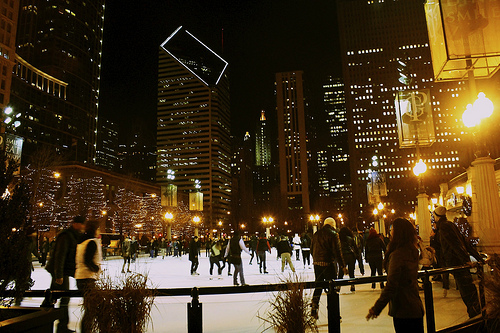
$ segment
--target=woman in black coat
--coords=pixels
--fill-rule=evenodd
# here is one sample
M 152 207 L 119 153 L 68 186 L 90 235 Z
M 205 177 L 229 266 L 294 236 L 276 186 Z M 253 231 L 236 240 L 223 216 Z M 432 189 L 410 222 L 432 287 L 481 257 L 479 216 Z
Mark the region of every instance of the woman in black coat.
M 383 275 L 383 254 L 386 250 L 386 246 L 380 234 L 372 227 L 369 231 L 369 235 L 366 242 L 365 247 L 365 259 L 369 264 L 371 272 L 371 276 L 379 275 L 379 276 Z M 379 287 L 384 288 L 384 284 L 385 283 L 381 282 Z M 372 289 L 375 289 L 375 283 L 372 283 Z

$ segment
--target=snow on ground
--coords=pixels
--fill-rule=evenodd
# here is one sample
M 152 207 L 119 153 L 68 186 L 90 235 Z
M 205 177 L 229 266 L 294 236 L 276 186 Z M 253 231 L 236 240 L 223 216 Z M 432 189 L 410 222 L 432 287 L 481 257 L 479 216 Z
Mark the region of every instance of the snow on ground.
M 264 321 L 257 317 L 265 317 L 269 302 L 274 293 L 233 294 L 200 296 L 203 314 L 203 333 L 262 332 L 268 328 Z M 153 258 L 141 257 L 129 267 L 135 272 L 147 273 L 154 288 L 173 288 L 215 286 L 233 286 L 233 277 L 227 275 L 227 265 L 219 279 L 214 275 L 214 279 L 210 279 L 209 270 L 209 261 L 203 249 L 200 257 L 199 276 L 190 276 L 190 262 L 185 254 L 182 258 L 164 257 Z M 392 318 L 387 315 L 387 307 L 377 319 L 366 322 L 365 316 L 380 294 L 380 288 L 372 289 L 370 285 L 358 285 L 355 292 L 350 292 L 348 287 L 343 287 L 340 297 L 342 322 L 341 327 L 342 332 L 350 333 L 371 331 L 376 332 L 393 332 Z M 146 332 L 187 332 L 187 304 L 192 300 L 189 296 L 175 297 L 157 297 L 152 312 L 152 320 Z M 457 290 L 452 288 L 444 299 L 441 283 L 434 281 L 433 286 L 436 317 L 436 328 L 439 329 L 463 322 L 468 319 L 465 307 Z M 260 274 L 255 258 L 252 265 L 249 265 L 250 256 L 242 252 L 246 283 L 252 285 L 257 284 L 280 283 L 283 278 L 293 273 L 288 267 L 281 273 L 281 261 L 276 259 L 275 251 L 267 257 L 267 269 L 270 274 Z M 32 277 L 35 281 L 34 290 L 44 290 L 50 287 L 50 274 L 37 263 Z M 70 303 L 70 328 L 79 331 L 79 322 L 81 315 L 80 307 L 81 298 L 73 298 Z M 111 276 L 122 275 L 121 270 L 123 262 L 120 258 L 110 258 L 103 262 L 103 269 Z M 321 298 L 319 319 L 317 323 L 321 332 L 328 332 L 326 297 L 324 293 Z M 312 268 L 304 267 L 301 261 L 292 261 L 301 280 L 314 282 L 314 273 Z M 23 306 L 39 306 L 42 299 L 24 299 Z M 76 289 L 76 281 L 71 279 L 72 289 Z M 365 265 L 366 274 L 370 274 L 369 266 Z M 355 276 L 362 276 L 357 267 Z M 311 289 L 307 294 L 313 294 Z M 422 301 L 425 300 L 421 292 Z

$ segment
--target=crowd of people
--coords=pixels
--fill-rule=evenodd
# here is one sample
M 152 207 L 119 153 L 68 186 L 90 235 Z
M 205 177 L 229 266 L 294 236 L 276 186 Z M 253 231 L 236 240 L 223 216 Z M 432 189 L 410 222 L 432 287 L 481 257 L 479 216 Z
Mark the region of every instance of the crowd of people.
M 369 311 L 367 319 L 376 318 L 389 303 L 389 315 L 393 317 L 395 332 L 423 332 L 423 308 L 419 293 L 422 289 L 417 278 L 417 270 L 463 265 L 471 261 L 471 257 L 482 263 L 482 258 L 453 222 L 447 221 L 445 207 L 437 207 L 434 212 L 435 222 L 429 245 L 423 243 L 414 225 L 406 219 L 396 218 L 390 225 L 390 235 L 379 234 L 374 228 L 361 231 L 344 226 L 338 228 L 335 219 L 331 217 L 325 219 L 321 228 L 312 235 L 308 233 L 296 234 L 292 237 L 283 235 L 267 238 L 264 232 L 244 240 L 237 229 L 231 237 L 200 240 L 197 236 L 170 240 L 154 238 L 150 240 L 141 239 L 141 243 L 133 236 L 124 235 L 119 244 L 120 251 L 123 258 L 122 274 L 130 272 L 130 263 L 135 261 L 141 250 L 152 258 L 181 257 L 186 254 L 191 262 L 190 275 L 199 275 L 199 258 L 204 249 L 210 263 L 208 274 L 221 276 L 225 267 L 229 276 L 233 276 L 233 286 L 245 285 L 244 266 L 240 253 L 245 252 L 250 256 L 249 266 L 255 258 L 260 274 L 267 274 L 266 255 L 274 246 L 277 254 L 276 260 L 281 260 L 281 273 L 288 267 L 294 274 L 296 269 L 293 261 L 302 261 L 304 269 L 311 269 L 311 257 L 316 282 L 320 282 L 341 279 L 346 275 L 353 279 L 356 263 L 361 274 L 365 276 L 364 263 L 368 263 L 371 276 L 379 276 L 387 272 L 387 283 L 380 282 L 381 296 Z M 69 290 L 69 276 L 76 279 L 78 289 L 84 293 L 92 287 L 99 275 L 101 260 L 105 259 L 106 247 L 102 245 L 99 236 L 99 222 L 76 216 L 70 226 L 51 241 L 45 236 L 40 243 L 37 256 L 40 262 L 52 276 L 51 290 Z M 456 285 L 471 318 L 481 313 L 477 290 L 469 270 L 453 273 Z M 67 307 L 70 298 L 62 297 L 59 306 L 66 309 L 64 316 L 58 323 L 57 332 L 69 332 Z M 322 287 L 314 289 L 311 306 L 311 315 L 317 319 Z M 442 282 L 445 293 L 449 286 L 449 276 L 444 274 L 435 278 Z M 82 332 L 88 332 L 86 319 L 82 318 Z M 355 292 L 355 285 L 350 285 L 351 292 Z M 371 288 L 376 289 L 376 284 L 372 283 Z M 231 275 L 231 266 L 234 270 Z

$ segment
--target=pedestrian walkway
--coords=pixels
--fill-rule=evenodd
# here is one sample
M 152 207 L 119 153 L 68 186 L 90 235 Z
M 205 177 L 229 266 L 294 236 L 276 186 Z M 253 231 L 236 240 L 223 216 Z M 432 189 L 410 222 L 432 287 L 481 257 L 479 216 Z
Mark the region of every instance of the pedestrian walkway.
M 221 333 L 226 332 L 262 332 L 268 327 L 259 317 L 265 317 L 272 293 L 242 294 L 199 296 L 203 307 L 203 332 Z M 152 283 L 151 288 L 176 288 L 214 286 L 232 286 L 232 276 L 227 275 L 227 265 L 219 279 L 211 279 L 209 272 L 209 261 L 202 250 L 198 271 L 200 276 L 190 276 L 190 262 L 186 255 L 180 258 L 166 257 L 162 260 L 161 256 L 154 259 L 142 257 L 130 266 L 134 272 L 147 273 Z M 368 322 L 364 319 L 368 311 L 380 294 L 380 289 L 371 290 L 371 284 L 356 286 L 356 292 L 350 292 L 348 287 L 341 288 L 340 300 L 342 321 L 341 328 L 343 333 L 374 332 L 393 332 L 392 318 L 387 315 L 387 307 L 377 319 Z M 190 297 L 157 297 L 152 313 L 152 322 L 149 326 L 147 332 L 187 332 L 187 303 L 191 301 Z M 443 297 L 443 290 L 440 282 L 433 282 L 436 328 L 439 329 L 464 322 L 468 318 L 466 309 L 457 290 L 452 288 L 448 293 L 447 297 Z M 250 258 L 247 254 L 242 254 L 244 271 L 246 282 L 251 285 L 258 284 L 279 283 L 292 273 L 288 266 L 281 274 L 281 260 L 276 260 L 276 253 L 267 256 L 267 268 L 270 274 L 260 274 L 254 257 L 253 265 L 248 265 Z M 31 276 L 36 282 L 32 289 L 43 290 L 50 286 L 50 276 L 39 264 L 35 264 L 35 270 Z M 81 298 L 72 298 L 70 304 L 70 328 L 79 330 L 80 308 Z M 103 268 L 110 277 L 121 276 L 122 259 L 113 260 L 111 258 L 103 262 Z M 301 261 L 294 261 L 296 272 L 302 281 L 314 281 L 314 273 L 312 268 L 304 267 Z M 321 299 L 318 323 L 321 332 L 327 332 L 326 294 Z M 39 306 L 42 299 L 24 299 L 23 306 Z M 71 288 L 76 290 L 76 282 L 71 278 Z M 370 273 L 369 266 L 365 266 L 366 275 Z M 355 276 L 361 276 L 358 269 Z M 421 298 L 425 299 L 422 291 Z M 308 293 L 313 294 L 311 289 Z

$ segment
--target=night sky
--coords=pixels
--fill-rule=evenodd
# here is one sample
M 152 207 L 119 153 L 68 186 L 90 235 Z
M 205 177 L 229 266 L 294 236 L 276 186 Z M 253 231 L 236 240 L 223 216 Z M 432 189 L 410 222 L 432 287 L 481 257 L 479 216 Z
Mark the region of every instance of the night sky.
M 335 2 L 331 0 L 300 1 L 296 0 L 226 0 L 218 1 L 206 0 L 196 1 L 144 0 L 140 1 L 124 0 L 106 0 L 100 97 L 100 115 L 118 123 L 122 132 L 129 132 L 131 124 L 144 123 L 154 132 L 156 123 L 157 66 L 159 45 L 179 26 L 183 26 L 205 44 L 229 62 L 229 72 L 231 95 L 232 135 L 241 136 L 247 131 L 252 131 L 262 108 L 270 115 L 274 115 L 275 99 L 273 95 L 275 72 L 303 70 L 306 83 L 312 91 L 311 98 L 319 98 L 321 84 L 327 75 L 341 76 L 341 70 Z

